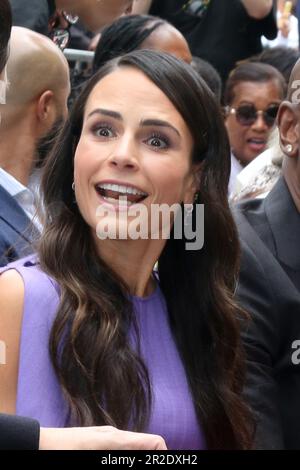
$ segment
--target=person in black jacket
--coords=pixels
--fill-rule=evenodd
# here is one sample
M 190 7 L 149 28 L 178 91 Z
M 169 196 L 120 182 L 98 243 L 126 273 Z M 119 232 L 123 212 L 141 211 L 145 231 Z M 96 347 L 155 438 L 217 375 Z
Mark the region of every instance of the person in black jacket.
M 39 448 L 39 443 L 40 427 L 38 422 L 27 418 L 23 418 L 16 416 L 1 414 L 0 417 L 0 450 L 11 450 L 15 449 L 22 450 L 34 450 Z
M 152 15 L 159 16 L 167 20 L 183 33 L 189 44 L 192 54 L 206 60 L 214 66 L 221 76 L 224 82 L 237 61 L 245 59 L 262 51 L 261 35 L 273 40 L 277 35 L 277 29 L 275 17 L 275 1 L 269 0 L 208 0 L 204 1 L 192 0 L 136 0 L 134 7 L 134 12 L 143 12 L 148 11 Z
M 74 450 L 78 449 L 87 450 L 91 449 L 100 450 L 110 450 L 114 449 L 133 450 L 137 449 L 152 450 L 158 449 L 162 450 L 166 449 L 165 443 L 161 437 L 148 434 L 136 433 L 121 431 L 115 428 L 108 426 L 80 428 L 69 428 L 63 429 L 41 428 L 38 422 L 32 419 L 9 415 L 4 414 L 0 414 L 0 450 L 10 450 L 14 449 L 23 450 L 34 450 L 38 449 L 45 450 Z M 4 71 L 8 55 L 8 46 L 12 23 L 11 9 L 8 0 L 0 0 L 0 79 L 2 83 L 6 81 Z M 0 356 L 0 367 L 4 366 L 3 362 Z M 5 97 L 6 96 L 2 96 L 2 105 Z
M 244 332 L 244 340 L 248 357 L 248 384 L 246 392 L 257 415 L 257 444 L 260 448 L 269 449 L 275 448 L 300 449 L 300 295 L 300 155 L 300 98 L 299 88 L 300 80 L 300 60 L 292 71 L 288 93 L 288 100 L 281 104 L 278 114 L 278 121 L 281 149 L 284 154 L 282 176 L 266 198 L 245 201 L 236 208 L 236 218 L 243 247 L 242 266 L 237 294 L 244 308 L 250 313 L 251 319 Z
M 49 18 L 53 13 L 55 9 L 55 0 L 27 0 L 25 3 L 24 0 L 10 0 L 12 10 L 13 18 L 13 24 L 16 26 L 20 26 L 28 28 L 42 34 L 47 35 L 48 33 L 48 22 Z
M 98 32 L 101 27 L 111 22 L 117 17 L 127 12 L 130 12 L 133 0 L 113 0 L 101 2 L 94 0 L 62 0 L 10 0 L 13 14 L 13 25 L 26 27 L 42 34 L 48 35 L 48 20 L 55 11 L 55 9 L 64 10 L 69 14 L 78 15 L 86 28 L 91 31 Z

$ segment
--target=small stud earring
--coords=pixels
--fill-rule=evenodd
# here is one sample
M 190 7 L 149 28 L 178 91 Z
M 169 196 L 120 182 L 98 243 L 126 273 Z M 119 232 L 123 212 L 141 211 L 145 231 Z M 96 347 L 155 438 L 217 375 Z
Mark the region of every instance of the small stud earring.
M 292 152 L 293 148 L 294 147 L 290 144 L 287 144 L 285 147 L 286 152 L 288 153 Z
M 75 191 L 75 183 L 73 180 L 72 186 L 72 190 Z

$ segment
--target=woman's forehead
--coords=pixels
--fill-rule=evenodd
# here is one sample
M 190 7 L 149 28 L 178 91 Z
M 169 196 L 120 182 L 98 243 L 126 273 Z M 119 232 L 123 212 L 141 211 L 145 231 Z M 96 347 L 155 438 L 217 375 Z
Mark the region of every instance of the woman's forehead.
M 91 112 L 91 109 L 98 106 L 114 106 L 126 109 L 130 109 L 132 111 L 137 109 L 152 112 L 157 112 L 176 115 L 179 119 L 180 115 L 173 104 L 161 89 L 155 84 L 141 71 L 133 67 L 120 67 L 104 77 L 95 85 L 88 98 L 85 109 L 85 114 Z
M 120 121 L 124 120 L 129 126 L 141 126 L 143 122 L 151 120 L 156 121 L 163 121 L 175 128 L 184 141 L 189 143 L 193 141 L 192 133 L 184 119 L 173 103 L 157 85 L 141 71 L 134 67 L 120 67 L 104 77 L 98 82 L 89 95 L 85 108 L 84 119 L 84 124 L 94 116 L 102 116 L 101 119 L 106 116 L 115 117 Z
M 263 96 L 267 98 L 270 94 L 273 98 L 274 94 L 279 96 L 277 97 L 281 97 L 281 88 L 277 80 L 273 80 L 262 81 L 260 82 L 248 80 L 249 81 L 241 81 L 236 84 L 233 90 L 235 99 L 238 99 L 242 97 L 248 97 L 254 98 Z

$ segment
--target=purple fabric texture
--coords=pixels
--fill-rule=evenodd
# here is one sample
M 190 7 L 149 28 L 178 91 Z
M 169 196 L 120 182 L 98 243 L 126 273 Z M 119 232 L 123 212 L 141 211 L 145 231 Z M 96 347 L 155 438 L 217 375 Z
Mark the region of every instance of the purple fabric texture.
M 204 435 L 198 423 L 183 366 L 170 330 L 165 300 L 158 282 L 155 291 L 146 298 L 131 296 L 139 328 L 141 353 L 149 372 L 153 397 L 153 402 L 149 425 L 146 432 L 163 436 L 169 449 L 182 450 L 205 449 Z M 64 399 L 51 362 L 48 350 L 49 336 L 59 303 L 59 290 L 54 281 L 39 269 L 34 257 L 30 256 L 1 269 L 0 273 L 11 268 L 16 269 L 22 277 L 25 287 L 25 292 L 21 339 L 17 399 L 16 414 L 37 419 L 43 427 L 63 427 L 69 424 L 68 408 Z

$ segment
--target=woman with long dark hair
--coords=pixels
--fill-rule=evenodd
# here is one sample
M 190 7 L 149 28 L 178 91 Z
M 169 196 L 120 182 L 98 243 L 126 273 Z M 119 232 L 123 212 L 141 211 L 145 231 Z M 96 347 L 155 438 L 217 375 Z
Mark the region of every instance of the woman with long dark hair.
M 130 449 L 158 449 L 165 450 L 165 444 L 159 436 L 146 435 L 121 431 L 109 426 L 63 429 L 41 428 L 36 420 L 4 414 L 0 414 L 0 450 L 33 450 L 38 448 L 44 450 L 59 449 L 63 450 L 78 449 L 112 450 L 117 448 Z M 0 0 L 0 102 L 5 105 L 5 96 L 7 84 L 4 72 L 8 56 L 9 43 L 12 24 L 12 18 L 9 0 Z M 0 367 L 5 379 L 6 371 L 10 374 L 10 368 L 15 365 L 11 359 L 9 344 L 5 343 L 1 338 L 10 337 L 10 329 L 14 331 L 16 326 L 12 318 L 11 329 L 5 321 L 5 310 L 1 304 L 0 315 Z M 8 282 L 9 288 L 4 290 L 6 294 L 10 295 L 10 289 L 16 287 Z M 1 300 L 7 307 L 5 295 L 1 294 Z M 1 393 L 5 392 L 2 387 L 1 381 Z
M 110 425 L 123 429 L 160 434 L 171 449 L 246 449 L 252 446 L 252 427 L 250 414 L 242 398 L 244 364 L 240 343 L 239 324 L 242 314 L 233 299 L 238 269 L 239 248 L 235 226 L 227 203 L 227 189 L 230 167 L 229 147 L 223 120 L 213 96 L 205 84 L 189 66 L 169 55 L 150 51 L 136 51 L 108 63 L 92 78 L 76 103 L 46 165 L 43 181 L 44 201 L 46 214 L 45 229 L 39 244 L 38 256 L 11 264 L 0 282 L 0 299 L 8 276 L 15 285 L 13 297 L 6 295 L 7 319 L 13 316 L 20 328 L 11 343 L 15 365 L 7 375 L 1 401 L 7 409 L 30 414 L 49 426 L 82 425 Z M 162 236 L 164 226 L 160 220 L 155 226 L 152 208 L 177 207 L 169 225 L 169 237 Z M 204 246 L 200 249 L 187 249 L 186 225 L 204 231 Z M 133 236 L 130 230 L 135 222 L 137 208 L 143 213 L 139 222 L 142 236 Z M 204 204 L 204 221 L 199 220 L 198 203 Z M 158 259 L 158 275 L 152 270 Z M 181 227 L 176 223 L 182 212 Z M 112 227 L 117 229 L 114 237 Z

